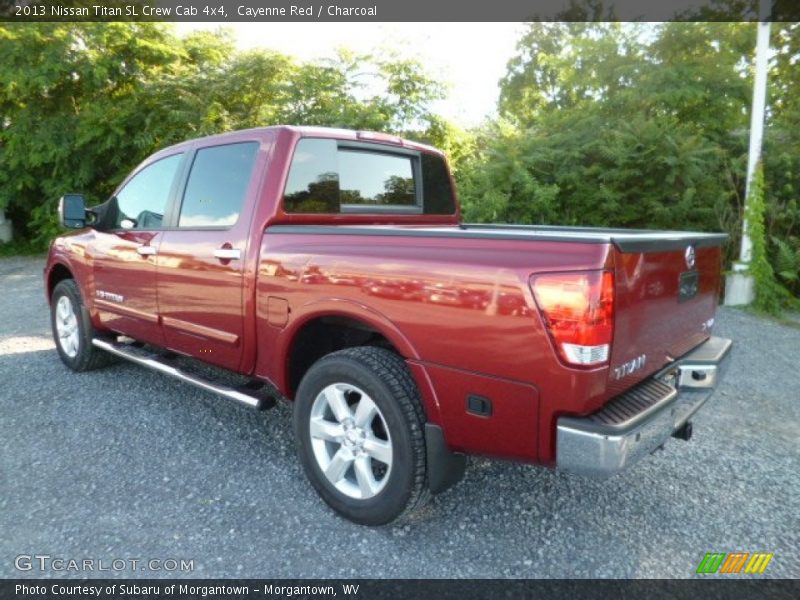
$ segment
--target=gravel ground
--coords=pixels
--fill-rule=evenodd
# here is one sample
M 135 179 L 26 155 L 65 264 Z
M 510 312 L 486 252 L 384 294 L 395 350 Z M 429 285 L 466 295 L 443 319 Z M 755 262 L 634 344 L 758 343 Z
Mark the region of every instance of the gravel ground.
M 675 441 L 631 471 L 607 481 L 593 481 L 508 462 L 472 459 L 464 481 L 434 501 L 426 515 L 412 525 L 371 529 L 352 524 L 332 514 L 307 483 L 293 451 L 290 411 L 286 405 L 260 414 L 128 363 L 86 374 L 73 374 L 61 365 L 52 344 L 41 280 L 42 259 L 0 259 L 0 382 L 0 576 L 64 576 L 66 572 L 16 572 L 13 558 L 20 554 L 47 554 L 68 559 L 194 559 L 193 577 L 691 577 L 705 552 L 764 551 L 776 553 L 765 576 L 800 578 L 800 476 L 798 460 L 800 433 L 800 328 L 784 326 L 732 309 L 720 309 L 716 333 L 736 340 L 733 364 L 713 403 L 696 418 L 692 442 Z M 118 575 L 154 577 L 163 573 L 127 571 Z

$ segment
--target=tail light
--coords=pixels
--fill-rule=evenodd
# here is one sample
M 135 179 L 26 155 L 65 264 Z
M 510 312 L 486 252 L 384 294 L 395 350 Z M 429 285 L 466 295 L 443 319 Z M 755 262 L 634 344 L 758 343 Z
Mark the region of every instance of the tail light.
M 611 271 L 593 271 L 587 272 L 556 273 L 537 275 L 532 278 L 532 287 L 537 304 L 543 316 L 546 326 L 560 356 L 568 364 L 582 366 L 593 366 L 606 363 L 609 358 L 613 332 L 614 308 L 614 277 Z

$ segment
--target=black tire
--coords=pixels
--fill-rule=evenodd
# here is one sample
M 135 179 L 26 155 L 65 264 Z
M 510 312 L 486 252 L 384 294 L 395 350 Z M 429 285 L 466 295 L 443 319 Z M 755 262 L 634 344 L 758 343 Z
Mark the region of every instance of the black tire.
M 73 279 L 66 279 L 59 282 L 54 288 L 51 298 L 51 328 L 57 351 L 63 363 L 72 370 L 78 372 L 88 371 L 106 366 L 115 362 L 113 356 L 92 345 L 91 341 L 96 334 L 91 322 L 89 314 L 83 302 L 79 287 Z M 69 298 L 69 303 L 74 314 L 77 327 L 77 348 L 73 357 L 66 351 L 59 337 L 56 320 L 59 318 L 57 314 L 59 300 L 63 297 Z
M 428 487 L 424 430 L 425 417 L 417 387 L 402 358 L 390 350 L 376 347 L 355 347 L 331 353 L 314 364 L 305 375 L 298 389 L 294 405 L 294 426 L 297 450 L 306 473 L 311 483 L 326 503 L 342 516 L 356 523 L 373 526 L 382 525 L 399 519 L 406 520 L 426 504 L 430 495 Z M 350 497 L 335 487 L 325 475 L 313 451 L 310 424 L 314 402 L 325 388 L 336 383 L 355 386 L 366 392 L 378 408 L 385 423 L 392 450 L 392 464 L 386 475 L 385 485 L 375 496 L 364 499 Z

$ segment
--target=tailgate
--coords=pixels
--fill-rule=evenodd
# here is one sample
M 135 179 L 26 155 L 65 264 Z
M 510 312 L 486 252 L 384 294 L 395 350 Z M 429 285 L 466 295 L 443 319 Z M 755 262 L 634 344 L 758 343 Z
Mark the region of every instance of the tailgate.
M 615 246 L 615 317 L 608 386 L 612 394 L 625 390 L 692 349 L 710 336 L 714 321 L 721 280 L 721 247 L 704 240 L 697 244 L 688 239 L 685 245 L 662 250 L 639 246 L 634 248 Z

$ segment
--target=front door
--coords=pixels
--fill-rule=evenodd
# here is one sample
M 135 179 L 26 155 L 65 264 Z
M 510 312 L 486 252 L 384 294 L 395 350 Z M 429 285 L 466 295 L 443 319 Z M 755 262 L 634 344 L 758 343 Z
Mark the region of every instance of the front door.
M 158 253 L 158 298 L 166 345 L 170 349 L 231 370 L 238 369 L 242 358 L 243 330 L 243 267 L 249 238 L 250 222 L 245 200 L 255 195 L 256 184 L 253 180 L 253 167 L 259 148 L 259 142 L 243 142 L 198 148 L 195 153 L 186 183 L 179 195 L 182 199 L 177 217 L 177 227 L 164 231 Z
M 92 247 L 94 284 L 91 301 L 98 312 L 100 321 L 112 330 L 145 342 L 164 345 L 159 321 L 156 285 L 156 257 L 162 237 L 162 222 L 183 156 L 180 152 L 151 163 L 133 175 L 109 202 L 109 218 L 112 222 L 108 230 L 97 231 Z

